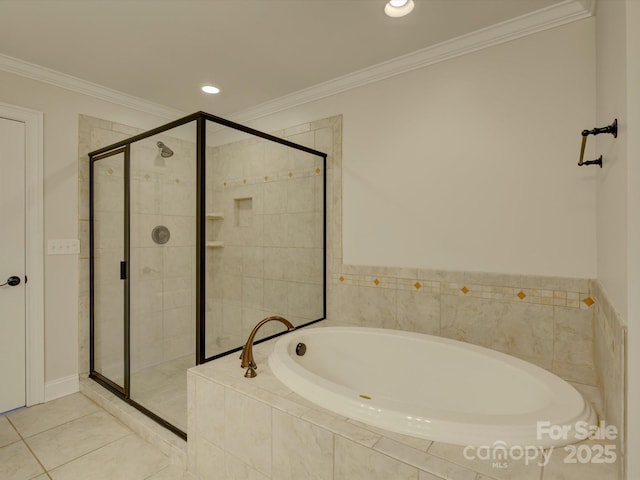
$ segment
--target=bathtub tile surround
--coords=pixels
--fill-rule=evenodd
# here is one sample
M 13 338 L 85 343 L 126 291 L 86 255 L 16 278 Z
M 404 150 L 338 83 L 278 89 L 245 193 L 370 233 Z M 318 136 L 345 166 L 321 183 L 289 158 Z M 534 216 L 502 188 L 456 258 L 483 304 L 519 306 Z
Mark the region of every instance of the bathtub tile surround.
M 330 432 L 299 418 L 277 410 L 273 410 L 272 415 L 273 454 L 272 473 L 273 477 L 282 480 L 294 480 L 315 478 L 319 480 L 331 480 L 333 476 L 332 460 L 333 452 L 333 436 Z M 305 451 L 305 455 L 295 455 L 291 453 L 300 450 Z
M 224 468 L 228 473 L 231 468 L 245 472 L 253 472 L 255 478 L 276 479 L 303 478 L 324 480 L 341 479 L 346 480 L 404 478 L 423 478 L 415 460 L 408 462 L 402 458 L 406 453 L 393 450 L 383 439 L 382 431 L 362 426 L 301 400 L 270 374 L 267 358 L 274 341 L 256 346 L 254 351 L 259 368 L 259 375 L 250 380 L 243 377 L 236 358 L 230 356 L 190 369 L 188 375 L 190 384 L 195 391 L 195 397 L 191 397 L 189 409 L 189 467 L 199 479 L 210 479 L 210 472 L 197 472 L 200 450 L 191 447 L 192 442 L 197 445 L 204 442 L 224 453 Z M 432 443 L 422 441 L 420 450 L 405 446 L 428 459 L 424 465 L 432 469 L 421 473 L 434 475 L 438 478 L 475 479 L 475 473 L 445 460 L 430 455 L 425 451 Z M 224 414 L 217 419 L 212 419 L 208 412 L 211 404 L 194 402 L 201 388 L 216 394 L 211 399 L 217 404 L 224 403 Z M 204 439 L 203 432 L 218 428 L 225 432 L 224 438 L 218 437 L 213 444 Z M 392 439 L 387 441 L 399 446 L 403 436 L 397 435 Z M 466 476 L 446 476 L 449 472 L 464 472 Z M 252 381 L 262 377 L 260 387 Z M 224 426 L 220 427 L 220 418 L 224 418 Z M 238 419 L 238 415 L 244 416 L 247 420 Z M 222 462 L 216 469 L 223 470 Z
M 189 470 L 199 479 L 271 479 L 278 480 L 298 478 L 328 480 L 414 479 L 421 480 L 576 480 L 580 479 L 617 480 L 615 465 L 599 466 L 564 464 L 565 453 L 559 447 L 551 456 L 552 462 L 543 467 L 536 464 L 510 460 L 504 468 L 495 467 L 492 460 L 466 459 L 462 447 L 392 433 L 351 420 L 323 409 L 303 399 L 283 386 L 270 371 L 267 359 L 276 341 L 272 341 L 255 346 L 254 352 L 260 374 L 253 379 L 244 379 L 237 357 L 230 356 L 190 369 L 188 381 L 191 389 L 189 411 Z M 216 460 L 215 471 L 202 468 L 213 456 Z M 223 411 L 212 415 L 212 405 L 224 405 Z M 195 401 L 205 396 L 208 402 Z M 224 433 L 211 436 L 213 430 Z M 224 471 L 226 476 L 217 476 Z
M 592 289 L 596 300 L 595 308 L 595 351 L 597 378 L 603 392 L 603 404 L 604 417 L 608 423 L 617 427 L 619 432 L 619 437 L 617 441 L 618 451 L 625 456 L 625 432 L 624 428 L 626 415 L 626 368 L 627 326 L 619 314 L 612 305 L 607 294 L 599 281 L 592 281 Z M 624 467 L 625 462 L 620 462 L 620 468 Z M 621 469 L 621 479 L 624 473 Z
M 587 279 L 527 276 L 472 272 L 460 272 L 384 267 L 371 267 L 342 265 L 340 272 L 330 275 L 331 291 L 335 295 L 334 302 L 329 298 L 329 318 L 353 325 L 399 329 L 443 336 L 484 346 L 519 357 L 552 371 L 568 381 L 596 385 L 593 351 L 593 317 L 594 303 Z
M 382 455 L 371 449 L 358 444 L 342 437 L 335 436 L 335 453 L 334 462 L 335 474 L 334 479 L 339 480 L 368 479 L 377 480 L 384 480 L 392 478 L 400 478 L 410 480 L 417 480 L 419 474 L 416 468 L 386 455 Z

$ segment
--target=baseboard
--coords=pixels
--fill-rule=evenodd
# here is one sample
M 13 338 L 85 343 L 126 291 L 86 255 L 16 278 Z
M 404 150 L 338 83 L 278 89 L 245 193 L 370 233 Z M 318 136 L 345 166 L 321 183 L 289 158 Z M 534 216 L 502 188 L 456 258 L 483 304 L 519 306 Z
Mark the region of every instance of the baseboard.
M 53 400 L 79 391 L 79 379 L 77 374 L 74 374 L 51 381 L 45 382 L 45 402 Z

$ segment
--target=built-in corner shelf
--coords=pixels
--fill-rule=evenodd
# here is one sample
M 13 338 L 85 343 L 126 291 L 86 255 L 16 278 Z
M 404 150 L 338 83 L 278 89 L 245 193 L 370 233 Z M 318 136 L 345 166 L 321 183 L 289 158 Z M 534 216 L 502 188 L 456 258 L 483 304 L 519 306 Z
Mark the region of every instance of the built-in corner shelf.
M 207 220 L 224 220 L 224 212 L 211 212 L 205 214 Z M 206 248 L 224 248 L 224 242 L 217 240 L 213 241 L 206 241 Z

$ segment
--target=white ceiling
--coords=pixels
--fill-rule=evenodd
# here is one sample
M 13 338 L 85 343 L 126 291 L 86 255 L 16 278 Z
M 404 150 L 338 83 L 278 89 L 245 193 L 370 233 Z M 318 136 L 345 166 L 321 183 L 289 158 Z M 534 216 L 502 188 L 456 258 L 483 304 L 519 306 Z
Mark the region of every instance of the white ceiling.
M 492 25 L 562 2 L 558 0 L 416 0 L 415 10 L 407 17 L 392 19 L 383 14 L 383 0 L 41 0 L 0 0 L 0 53 L 185 112 L 202 110 L 224 116 Z M 223 90 L 218 96 L 207 96 L 198 89 L 203 83 L 213 83 Z

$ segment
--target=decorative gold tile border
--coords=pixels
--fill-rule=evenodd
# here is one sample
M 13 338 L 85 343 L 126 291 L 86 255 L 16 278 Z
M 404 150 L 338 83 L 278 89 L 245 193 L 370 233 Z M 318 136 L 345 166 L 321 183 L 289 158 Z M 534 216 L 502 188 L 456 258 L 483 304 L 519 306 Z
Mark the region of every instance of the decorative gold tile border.
M 307 178 L 319 175 L 323 171 L 318 166 L 316 169 L 312 168 L 295 170 L 295 169 L 270 174 L 251 177 L 241 177 L 224 180 L 213 185 L 213 190 L 223 190 L 227 188 L 242 186 L 261 184 L 286 180 L 301 178 Z
M 504 302 L 525 303 L 554 306 L 559 306 L 587 310 L 596 303 L 587 290 L 583 292 L 559 290 L 530 288 L 518 286 L 501 286 L 473 283 L 464 283 L 420 278 L 398 277 L 386 275 L 343 273 L 338 273 L 330 277 L 334 283 L 341 284 L 386 289 L 408 290 L 433 295 L 441 295 L 464 296 L 473 298 L 493 300 Z M 371 271 L 367 266 L 363 270 Z

